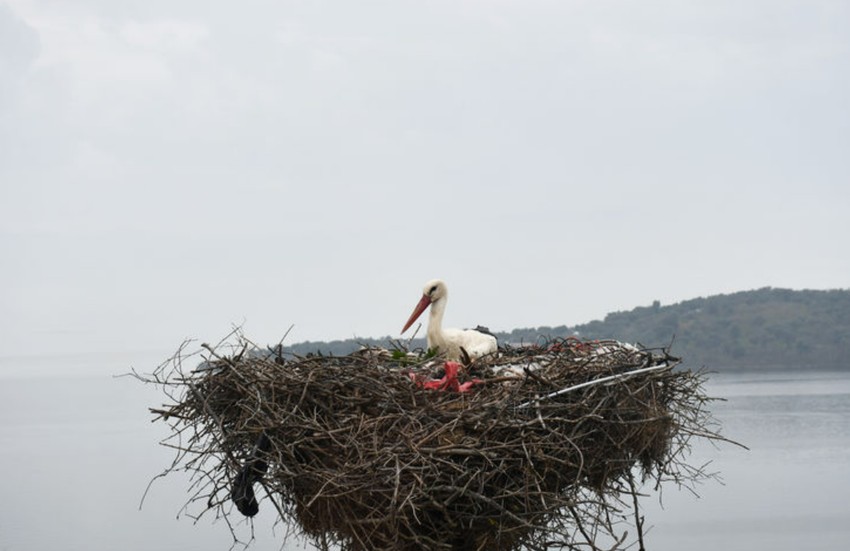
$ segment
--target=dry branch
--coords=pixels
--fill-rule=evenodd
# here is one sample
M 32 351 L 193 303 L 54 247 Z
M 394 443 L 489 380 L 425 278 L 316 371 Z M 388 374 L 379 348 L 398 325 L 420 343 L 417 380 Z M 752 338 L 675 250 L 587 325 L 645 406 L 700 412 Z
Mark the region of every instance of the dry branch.
M 185 368 L 193 357 L 185 347 L 144 381 L 163 386 L 170 403 L 150 411 L 170 425 L 171 435 L 164 443 L 177 451 L 170 470 L 188 470 L 194 474 L 190 503 L 222 516 L 236 514 L 231 499 L 236 498 L 245 514 L 254 515 L 257 506 L 270 501 L 283 521 L 296 527 L 320 546 L 332 541 L 343 551 L 388 550 L 436 550 L 595 549 L 626 545 L 625 527 L 635 518 L 642 546 L 642 518 L 631 512 L 638 499 L 632 476 L 686 485 L 708 475 L 686 462 L 692 436 L 721 440 L 707 407 L 702 374 L 673 369 L 677 361 L 664 350 L 647 350 L 611 341 L 552 340 L 537 346 L 501 349 L 498 357 L 483 358 L 461 369 L 459 381 L 479 380 L 468 393 L 425 389 L 422 382 L 444 376 L 442 361 L 422 354 L 369 349 L 346 356 L 285 357 L 280 346 L 264 354 L 237 331 L 228 342 L 204 349 L 204 363 L 194 371 Z M 255 483 L 266 493 L 252 502 Z

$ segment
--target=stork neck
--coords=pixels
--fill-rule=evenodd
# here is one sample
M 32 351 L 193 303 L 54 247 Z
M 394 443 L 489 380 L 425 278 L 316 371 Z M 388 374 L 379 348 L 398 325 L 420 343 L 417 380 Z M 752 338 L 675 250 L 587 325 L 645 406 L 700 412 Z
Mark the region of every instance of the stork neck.
M 441 298 L 431 304 L 429 323 L 427 333 L 429 344 L 438 343 L 442 341 L 442 321 L 446 305 L 446 301 L 445 298 Z

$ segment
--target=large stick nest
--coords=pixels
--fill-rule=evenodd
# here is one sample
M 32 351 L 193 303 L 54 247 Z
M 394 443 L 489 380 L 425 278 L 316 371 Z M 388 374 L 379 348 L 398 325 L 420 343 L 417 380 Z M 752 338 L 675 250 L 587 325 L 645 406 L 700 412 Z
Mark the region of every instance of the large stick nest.
M 677 361 L 664 350 L 649 350 L 613 342 L 554 340 L 537 346 L 501 349 L 498 357 L 483 358 L 460 367 L 458 382 L 479 379 L 467 392 L 422 387 L 424 382 L 446 376 L 444 361 L 405 351 L 364 350 L 347 356 L 286 357 L 279 348 L 264 354 L 237 332 L 227 343 L 204 348 L 202 368 L 193 370 L 199 360 L 184 347 L 145 381 L 162 384 L 171 403 L 151 411 L 170 425 L 171 435 L 164 443 L 178 450 L 170 470 L 188 470 L 194 475 L 189 504 L 228 518 L 234 513 L 233 497 L 248 516 L 256 513 L 253 484 L 262 486 L 260 501 L 322 548 L 334 543 L 342 551 L 391 550 L 493 550 L 620 547 L 629 539 L 621 525 L 631 523 L 642 543 L 642 519 L 637 510 L 636 475 L 641 481 L 691 483 L 707 475 L 685 462 L 691 436 L 717 438 L 702 389 L 703 375 L 673 368 Z

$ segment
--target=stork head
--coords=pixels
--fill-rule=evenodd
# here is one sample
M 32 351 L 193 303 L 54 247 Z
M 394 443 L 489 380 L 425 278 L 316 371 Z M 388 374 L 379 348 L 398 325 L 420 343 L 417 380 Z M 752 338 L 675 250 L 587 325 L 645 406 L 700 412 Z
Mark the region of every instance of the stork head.
M 427 282 L 423 289 L 423 295 L 400 333 L 404 333 L 431 304 L 447 297 L 447 286 L 442 280 L 436 279 Z

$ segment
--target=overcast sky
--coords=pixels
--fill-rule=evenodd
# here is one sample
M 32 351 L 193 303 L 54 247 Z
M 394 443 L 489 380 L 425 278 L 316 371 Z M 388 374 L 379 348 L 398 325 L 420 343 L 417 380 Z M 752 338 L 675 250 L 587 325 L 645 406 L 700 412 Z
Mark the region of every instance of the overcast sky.
M 294 323 L 290 341 L 397 335 L 429 278 L 445 278 L 452 293 L 445 322 L 450 326 L 488 325 L 493 329 L 581 323 L 636 306 L 769 286 L 818 289 L 850 288 L 850 2 L 840 0 L 570 1 L 500 0 L 392 1 L 58 1 L 0 0 L 0 345 L 2 355 L 175 348 L 186 336 L 215 341 L 237 323 L 259 343 L 276 341 Z

